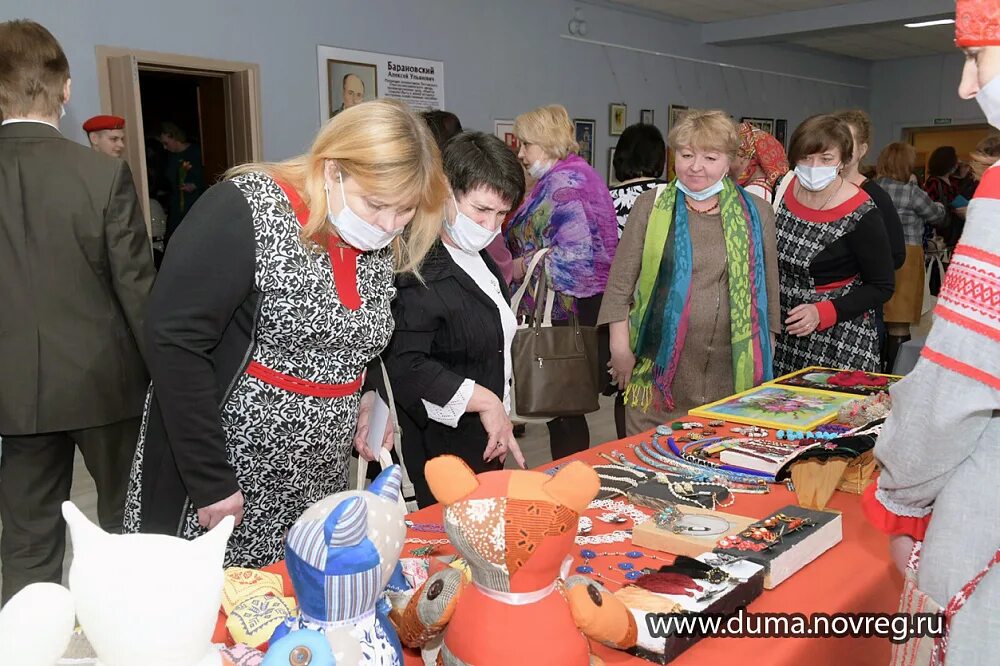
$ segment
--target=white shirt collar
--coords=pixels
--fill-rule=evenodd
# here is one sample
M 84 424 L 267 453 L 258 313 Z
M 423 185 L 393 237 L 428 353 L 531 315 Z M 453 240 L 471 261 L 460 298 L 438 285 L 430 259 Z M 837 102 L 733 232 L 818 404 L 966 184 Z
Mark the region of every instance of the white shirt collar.
M 51 127 L 57 131 L 60 129 L 55 125 L 49 122 L 40 120 L 23 118 L 12 118 L 1 121 L 0 125 L 5 125 L 17 123 L 34 123 L 45 124 Z

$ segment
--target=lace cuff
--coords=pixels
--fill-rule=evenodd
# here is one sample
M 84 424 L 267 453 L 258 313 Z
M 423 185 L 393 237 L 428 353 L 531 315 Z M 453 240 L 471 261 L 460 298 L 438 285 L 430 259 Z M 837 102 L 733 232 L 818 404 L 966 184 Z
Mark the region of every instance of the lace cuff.
M 428 417 L 430 419 L 452 428 L 456 428 L 461 417 L 466 413 L 466 409 L 474 391 L 475 383 L 472 379 L 466 378 L 452 397 L 445 406 L 439 406 L 422 399 L 422 402 Z

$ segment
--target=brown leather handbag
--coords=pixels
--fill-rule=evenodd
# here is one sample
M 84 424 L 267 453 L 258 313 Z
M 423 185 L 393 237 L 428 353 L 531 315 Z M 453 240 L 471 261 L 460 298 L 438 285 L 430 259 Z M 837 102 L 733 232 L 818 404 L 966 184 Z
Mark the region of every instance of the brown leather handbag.
M 553 326 L 551 318 L 555 295 L 552 288 L 543 293 L 546 277 L 543 263 L 534 292 L 535 312 L 527 321 L 520 322 L 512 344 L 511 354 L 514 383 L 514 406 L 517 417 L 549 418 L 590 413 L 599 410 L 598 393 L 599 378 L 597 333 L 595 327 L 581 326 L 573 314 L 567 326 Z M 512 298 L 512 308 L 517 315 L 520 302 L 539 263 L 547 252 L 547 248 L 536 253 L 526 271 L 524 281 Z

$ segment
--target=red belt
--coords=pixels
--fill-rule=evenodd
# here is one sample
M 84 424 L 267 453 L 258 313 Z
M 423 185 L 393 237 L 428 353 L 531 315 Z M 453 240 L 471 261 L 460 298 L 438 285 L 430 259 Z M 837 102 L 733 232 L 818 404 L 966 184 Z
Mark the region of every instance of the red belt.
M 251 361 L 246 371 L 250 375 L 266 383 L 298 394 L 319 397 L 344 397 L 354 394 L 361 388 L 364 378 L 363 374 L 351 382 L 342 384 L 329 384 L 313 382 L 281 373 L 260 364 L 255 361 Z

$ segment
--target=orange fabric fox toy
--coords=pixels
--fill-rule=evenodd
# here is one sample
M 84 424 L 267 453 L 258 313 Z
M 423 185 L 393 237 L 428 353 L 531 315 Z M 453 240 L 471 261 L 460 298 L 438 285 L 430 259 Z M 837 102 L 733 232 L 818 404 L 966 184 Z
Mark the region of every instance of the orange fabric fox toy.
M 568 572 L 579 516 L 599 491 L 597 472 L 582 462 L 572 462 L 553 476 L 534 471 L 502 470 L 476 475 L 460 458 L 443 455 L 426 463 L 425 474 L 432 492 L 444 507 L 444 524 L 451 543 L 470 566 L 472 583 L 466 584 L 460 571 L 450 567 L 431 576 L 410 600 L 404 611 L 394 614 L 402 642 L 409 647 L 426 647 L 444 634 L 437 660 L 441 666 L 508 666 L 522 664 L 558 664 L 562 666 L 590 666 L 603 663 L 590 653 L 588 638 L 622 650 L 634 646 L 637 633 L 634 617 L 618 599 L 598 584 L 582 576 L 565 577 Z

